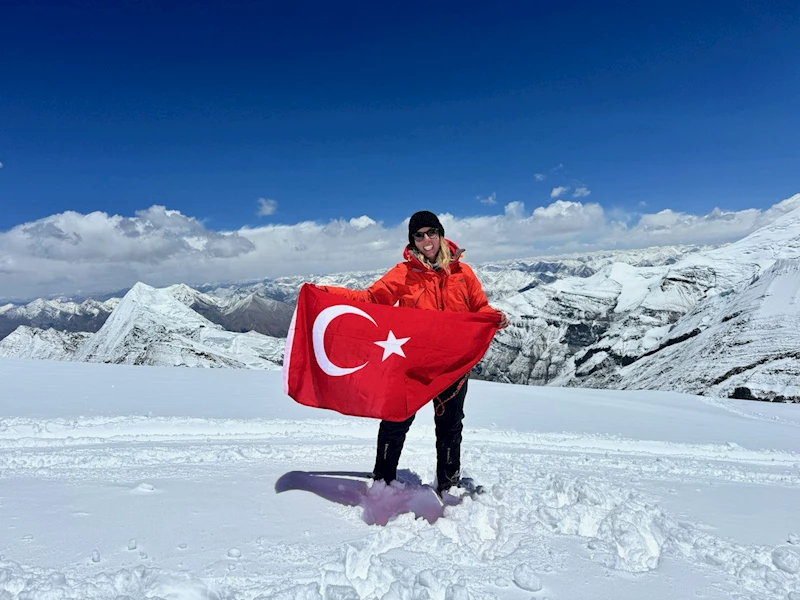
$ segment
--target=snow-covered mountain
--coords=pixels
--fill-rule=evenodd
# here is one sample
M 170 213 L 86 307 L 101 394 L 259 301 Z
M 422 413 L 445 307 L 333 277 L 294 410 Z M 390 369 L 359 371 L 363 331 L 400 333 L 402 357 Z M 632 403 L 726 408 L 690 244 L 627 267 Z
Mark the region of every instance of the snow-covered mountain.
M 275 337 L 286 337 L 293 310 L 293 306 L 250 292 L 228 297 L 214 297 L 198 291 L 184 284 L 176 284 L 165 289 L 172 297 L 212 322 L 230 331 L 238 332 L 253 331 Z M 38 299 L 25 305 L 6 304 L 0 307 L 0 341 L 21 326 L 39 330 L 53 329 L 64 332 L 96 332 L 101 328 L 111 313 L 120 302 L 120 298 L 114 298 L 101 302 L 90 298 L 79 303 L 57 299 Z
M 275 337 L 286 337 L 294 310 L 294 306 L 269 298 L 263 297 L 255 293 L 251 293 L 227 306 L 217 322 L 229 331 L 256 331 L 263 334 Z
M 182 283 L 165 288 L 175 299 L 211 321 L 230 331 L 252 330 L 267 335 L 281 337 L 286 335 L 299 289 L 304 282 L 364 289 L 384 274 L 384 270 L 350 272 L 325 275 L 292 276 L 223 285 L 205 285 L 196 290 Z M 491 301 L 497 301 L 516 293 L 568 277 L 588 277 L 607 265 L 615 262 L 641 266 L 671 264 L 680 257 L 703 249 L 696 246 L 669 246 L 634 250 L 610 251 L 531 258 L 473 265 Z M 78 302 L 62 299 L 37 299 L 25 305 L 6 304 L 0 307 L 0 340 L 22 325 L 33 328 L 91 332 L 97 332 L 120 301 L 117 297 L 103 301 L 88 299 Z
M 101 329 L 78 348 L 74 356 L 77 361 L 148 365 L 253 368 L 278 368 L 282 361 L 284 341 L 253 332 L 243 333 L 232 333 L 211 322 L 176 299 L 169 291 L 156 289 L 138 282 L 125 296 Z
M 470 263 L 479 277 L 490 300 L 498 300 L 521 291 L 568 277 L 588 277 L 607 265 L 614 263 L 623 263 L 638 266 L 652 266 L 672 264 L 685 255 L 712 248 L 689 245 L 656 247 L 632 250 L 617 250 L 536 257 L 475 264 Z M 241 299 L 253 293 L 291 305 L 295 304 L 300 287 L 304 282 L 345 287 L 353 289 L 365 289 L 382 276 L 392 265 L 387 265 L 386 269 L 337 273 L 324 275 L 289 276 L 256 281 L 225 284 L 206 284 L 197 288 L 222 304 Z M 398 249 L 398 262 L 401 258 L 401 253 Z
M 671 389 L 705 394 L 773 399 L 800 399 L 792 378 L 798 374 L 798 359 L 791 349 L 800 341 L 794 292 L 800 251 L 800 208 L 735 243 L 722 247 L 679 246 L 567 255 L 473 265 L 493 304 L 510 314 L 511 326 L 497 335 L 488 353 L 476 369 L 482 378 L 523 384 L 624 388 Z M 210 366 L 273 366 L 281 362 L 283 341 L 273 339 L 265 346 L 263 336 L 228 337 L 226 332 L 259 332 L 280 338 L 285 335 L 300 285 L 305 281 L 364 289 L 382 275 L 384 270 L 304 277 L 300 276 L 205 287 L 200 291 L 181 284 L 158 290 L 137 283 L 98 334 L 87 340 L 74 352 L 74 359 L 108 362 Z M 48 357 L 62 358 L 79 344 L 50 334 L 23 330 L 0 351 L 0 355 Z M 763 301 L 767 290 L 780 290 L 781 300 Z M 0 317 L 21 308 L 10 306 L 0 307 Z M 26 310 L 49 306 L 48 301 L 35 301 Z M 37 347 L 28 354 L 22 348 L 27 339 Z M 780 323 L 781 336 L 771 334 Z
M 0 307 L 0 341 L 21 325 L 41 329 L 52 329 L 71 332 L 81 331 L 86 332 L 95 332 L 100 328 L 119 302 L 119 298 L 113 298 L 102 302 L 94 299 L 88 299 L 79 303 L 56 299 L 37 299 L 25 305 L 6 304 Z
M 656 352 L 648 353 L 634 363 L 619 370 L 619 381 L 614 387 L 636 389 L 664 389 L 735 398 L 776 400 L 800 399 L 800 266 L 800 259 L 778 261 L 740 291 L 708 297 L 677 323 L 668 340 L 681 342 L 665 344 Z
M 798 370 L 798 357 L 789 350 L 800 343 L 800 320 L 794 298 L 799 288 L 795 265 L 800 258 L 800 208 L 739 241 L 724 247 L 689 254 L 671 265 L 643 267 L 612 263 L 588 278 L 566 278 L 510 297 L 496 304 L 512 316 L 512 326 L 500 333 L 478 369 L 485 378 L 518 383 L 683 390 L 714 395 L 749 395 L 767 399 L 782 398 L 800 400 L 797 388 L 788 382 Z M 780 298 L 765 303 L 766 289 Z
M 619 250 L 549 256 L 527 259 L 521 259 L 474 265 L 474 269 L 481 281 L 490 301 L 494 302 L 508 297 L 514 294 L 570 277 L 587 278 L 607 266 L 616 263 L 640 267 L 647 267 L 673 264 L 683 256 L 712 248 L 696 246 L 665 246 L 631 250 Z
M 241 294 L 234 294 L 217 297 L 203 293 L 184 284 L 177 284 L 164 289 L 177 300 L 212 322 L 222 326 L 226 330 L 234 332 L 254 331 L 273 337 L 286 337 L 294 310 L 291 305 L 264 296 L 262 292 L 252 292 Z
M 0 341 L 0 356 L 11 358 L 28 358 L 58 360 L 71 360 L 80 345 L 88 339 L 93 334 L 85 332 L 78 332 L 60 331 L 53 329 L 41 329 L 24 326 L 19 327 Z

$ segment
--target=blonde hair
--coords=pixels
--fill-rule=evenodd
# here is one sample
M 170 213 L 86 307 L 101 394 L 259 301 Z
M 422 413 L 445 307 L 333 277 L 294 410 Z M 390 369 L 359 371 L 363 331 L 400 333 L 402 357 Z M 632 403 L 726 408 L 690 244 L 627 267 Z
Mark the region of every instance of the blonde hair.
M 450 269 L 450 265 L 453 261 L 453 257 L 449 245 L 444 237 L 440 235 L 440 246 L 434 262 L 429 261 L 422 253 L 417 250 L 416 246 L 410 247 L 417 257 L 424 265 L 434 269 L 437 267 L 443 270 L 449 275 L 451 274 Z

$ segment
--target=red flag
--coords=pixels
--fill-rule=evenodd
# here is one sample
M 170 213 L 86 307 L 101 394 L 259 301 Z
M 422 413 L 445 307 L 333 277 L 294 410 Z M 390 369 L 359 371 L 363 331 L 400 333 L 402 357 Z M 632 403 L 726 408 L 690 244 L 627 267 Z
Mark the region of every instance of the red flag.
M 484 355 L 496 330 L 498 316 L 493 313 L 458 313 L 396 307 L 350 300 L 306 284 L 301 289 L 287 340 L 284 358 L 284 391 L 300 404 L 334 410 L 344 414 L 400 421 L 406 419 L 468 372 Z

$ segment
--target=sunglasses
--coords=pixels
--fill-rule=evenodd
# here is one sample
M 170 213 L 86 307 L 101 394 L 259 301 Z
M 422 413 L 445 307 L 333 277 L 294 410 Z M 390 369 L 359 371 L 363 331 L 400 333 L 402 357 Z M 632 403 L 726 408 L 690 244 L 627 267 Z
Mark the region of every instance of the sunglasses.
M 426 236 L 430 239 L 434 239 L 439 237 L 439 233 L 437 229 L 433 228 L 423 232 L 419 231 L 413 233 L 413 238 L 418 241 L 422 240 Z

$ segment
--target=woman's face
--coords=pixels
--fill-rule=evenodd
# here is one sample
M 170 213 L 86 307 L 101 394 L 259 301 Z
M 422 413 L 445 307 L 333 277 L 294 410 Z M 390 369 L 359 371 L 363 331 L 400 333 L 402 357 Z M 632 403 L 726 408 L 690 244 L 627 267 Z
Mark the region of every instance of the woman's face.
M 422 227 L 413 235 L 414 239 L 414 243 L 418 251 L 426 257 L 430 261 L 434 260 L 439 250 L 440 244 L 439 232 L 436 228 L 426 227 Z

